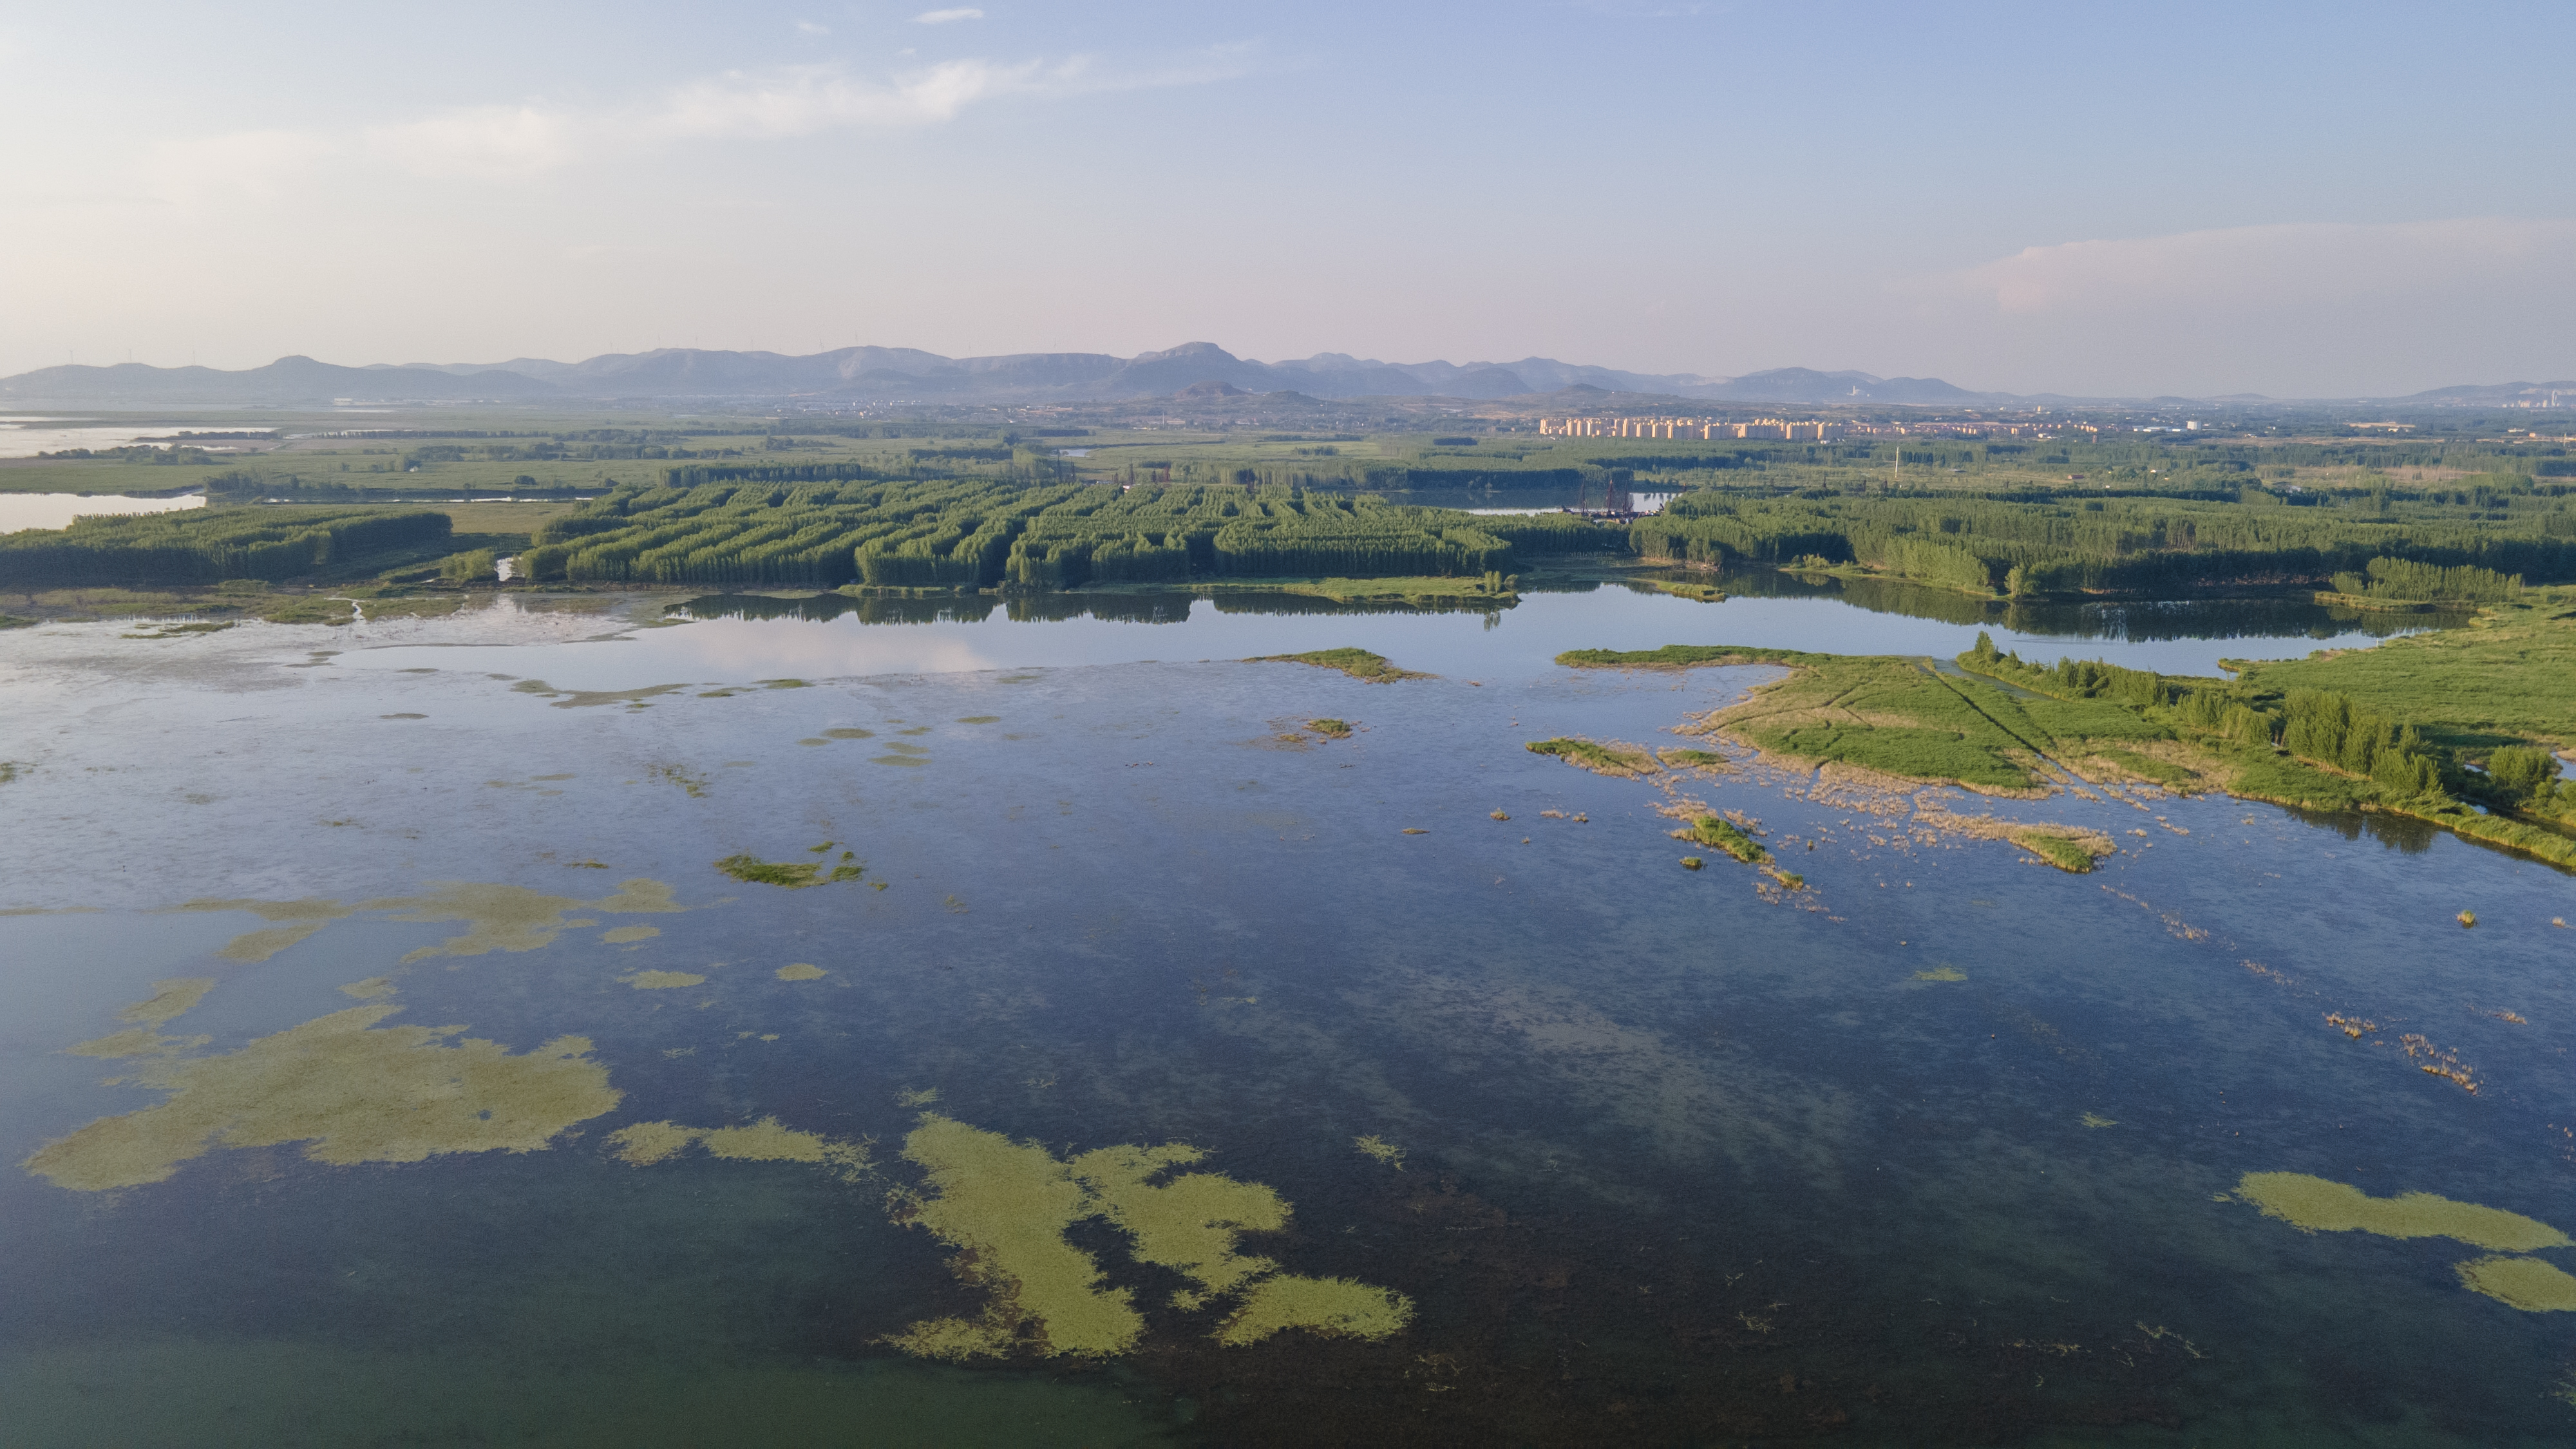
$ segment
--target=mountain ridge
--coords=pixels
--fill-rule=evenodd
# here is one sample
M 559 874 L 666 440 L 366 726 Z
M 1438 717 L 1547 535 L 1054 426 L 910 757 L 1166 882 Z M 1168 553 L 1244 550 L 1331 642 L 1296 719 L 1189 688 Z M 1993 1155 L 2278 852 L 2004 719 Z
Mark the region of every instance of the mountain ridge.
M 0 400 L 69 403 L 556 402 L 807 399 L 862 404 L 1111 402 L 1171 397 L 1209 383 L 1247 394 L 1294 394 L 1325 401 L 1425 397 L 1540 404 L 1576 387 L 1688 403 L 1816 406 L 1838 404 L 1969 407 L 2121 401 L 1972 391 L 1941 380 L 1782 366 L 1729 377 L 1644 373 L 1533 356 L 1513 361 L 1392 363 L 1333 352 L 1272 362 L 1239 357 L 1210 342 L 1192 342 L 1126 357 L 1103 353 L 1045 352 L 954 358 L 913 348 L 854 346 L 799 356 L 764 351 L 682 348 L 602 354 L 572 363 L 525 356 L 492 363 L 329 364 L 298 354 L 255 368 L 61 365 L 0 378 Z M 2576 404 L 2576 382 L 2465 384 L 2374 401 L 2440 406 L 2554 405 L 2560 393 Z M 2224 398 L 2146 400 L 2155 405 L 2247 404 L 2258 396 L 2240 393 Z

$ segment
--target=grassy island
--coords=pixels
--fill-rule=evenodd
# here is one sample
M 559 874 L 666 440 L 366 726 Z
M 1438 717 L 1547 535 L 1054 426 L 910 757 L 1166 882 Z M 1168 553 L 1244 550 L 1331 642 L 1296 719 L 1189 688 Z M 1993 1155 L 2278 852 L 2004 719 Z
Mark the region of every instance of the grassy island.
M 1845 763 L 1904 780 L 1955 785 L 1990 795 L 2044 796 L 2074 781 L 2143 783 L 2180 792 L 2211 787 L 2244 798 L 2321 810 L 2379 810 L 2418 818 L 2463 836 L 2576 870 L 2576 783 L 2558 779 L 2560 757 L 2576 739 L 2576 589 L 2525 590 L 2515 582 L 2510 600 L 2485 606 L 2467 627 L 2395 639 L 2374 648 L 2235 667 L 2233 679 L 2181 677 L 2068 658 L 2049 666 L 1996 650 L 1988 635 L 1954 661 L 1955 675 L 1928 659 L 1814 654 L 1732 646 L 1671 646 L 1649 651 L 1569 651 L 1557 661 L 1570 667 L 1671 669 L 1757 663 L 1788 671 L 1695 726 L 1800 765 Z M 2021 826 L 2002 833 L 2062 870 L 2087 871 L 2099 853 L 2080 832 Z

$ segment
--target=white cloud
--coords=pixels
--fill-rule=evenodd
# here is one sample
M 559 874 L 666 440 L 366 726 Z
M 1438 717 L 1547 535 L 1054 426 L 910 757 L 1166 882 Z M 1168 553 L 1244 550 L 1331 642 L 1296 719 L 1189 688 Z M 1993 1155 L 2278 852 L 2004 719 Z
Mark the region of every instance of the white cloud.
M 982 60 L 951 60 L 880 83 L 854 80 L 837 66 L 792 67 L 756 75 L 733 73 L 689 85 L 674 94 L 651 124 L 655 130 L 672 136 L 774 138 L 799 136 L 842 126 L 912 126 L 949 120 L 967 105 L 993 96 L 1037 91 L 1064 82 L 1085 66 L 1078 58 L 1047 70 L 1038 62 L 999 64 Z
M 451 111 L 409 123 L 368 129 L 363 136 L 369 151 L 424 175 L 516 180 L 551 170 L 575 160 L 585 150 L 592 127 L 573 115 L 524 105 L 476 107 Z
M 795 29 L 804 35 L 818 37 L 830 34 L 830 27 L 814 22 L 800 19 L 793 22 Z
M 183 205 L 228 192 L 262 201 L 274 200 L 290 185 L 301 180 L 337 148 L 317 136 L 286 130 L 259 130 L 165 142 L 153 148 L 143 164 L 144 180 L 151 193 Z
M 2362 308 L 2467 287 L 2482 291 L 2553 271 L 2563 278 L 2576 260 L 2576 221 L 2487 217 L 2399 223 L 2293 223 L 2197 231 L 2143 239 L 2083 241 L 2031 248 L 1942 279 L 1937 288 L 1987 302 L 2004 315 L 2034 316 L 2212 308 L 2260 308 L 2342 303 Z
M 913 17 L 915 24 L 936 25 L 971 20 L 982 20 L 985 14 L 980 8 L 960 7 L 927 11 Z
M 839 129 L 901 129 L 945 123 L 976 104 L 1008 96 L 1049 97 L 1213 83 L 1249 69 L 1250 46 L 1216 47 L 1162 68 L 1107 73 L 1082 55 L 1055 61 L 950 60 L 869 80 L 837 64 L 786 67 L 755 73 L 731 72 L 686 84 L 652 102 L 590 112 L 528 103 L 463 107 L 339 136 L 313 132 L 262 130 L 170 142 L 151 149 L 141 169 L 147 190 L 168 202 L 190 205 L 232 194 L 267 201 L 316 175 L 325 162 L 396 169 L 427 177 L 503 182 L 528 180 L 596 157 L 679 140 L 779 140 Z

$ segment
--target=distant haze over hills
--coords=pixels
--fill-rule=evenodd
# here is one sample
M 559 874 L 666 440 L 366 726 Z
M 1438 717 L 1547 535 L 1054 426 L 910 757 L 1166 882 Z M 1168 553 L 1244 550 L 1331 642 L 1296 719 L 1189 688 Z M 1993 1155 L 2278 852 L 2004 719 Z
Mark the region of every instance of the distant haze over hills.
M 333 365 L 298 355 L 240 371 L 133 364 L 51 367 L 0 379 L 0 399 L 18 403 L 236 404 L 389 401 L 571 402 L 645 400 L 790 399 L 854 405 L 1118 401 L 1180 394 L 1295 393 L 1311 398 L 1425 397 L 1536 402 L 1569 389 L 1741 404 L 1976 406 L 2047 400 L 1965 390 L 1941 380 L 1780 367 L 1733 377 L 1640 373 L 1533 357 L 1509 363 L 1388 363 L 1333 353 L 1265 364 L 1202 342 L 1126 358 L 1096 353 L 1037 353 L 957 359 L 904 348 L 851 347 L 799 357 L 767 352 L 678 349 L 598 356 L 574 364 L 525 357 L 492 364 Z M 2514 384 L 2440 389 L 2405 401 L 2470 406 L 2539 401 L 2562 390 L 2576 406 L 2576 383 Z

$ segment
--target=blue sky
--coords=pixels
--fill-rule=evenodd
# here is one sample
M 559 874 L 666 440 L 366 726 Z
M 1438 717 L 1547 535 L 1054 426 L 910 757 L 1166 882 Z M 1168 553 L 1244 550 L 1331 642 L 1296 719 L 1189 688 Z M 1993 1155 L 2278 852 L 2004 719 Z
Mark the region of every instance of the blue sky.
M 252 365 L 294 351 L 346 362 L 565 357 L 684 344 L 800 351 L 864 342 L 944 351 L 1139 350 L 1204 339 L 1265 359 L 1332 350 L 1411 361 L 1530 356 L 1721 376 L 1771 366 L 1851 367 L 2019 391 L 2311 395 L 2399 392 L 2454 382 L 2576 377 L 2576 178 L 2562 158 L 2571 106 L 2546 61 L 2576 39 L 2576 7 L 1568 4 L 990 4 L 967 7 L 808 5 L 75 6 L 0 19 L 0 125 L 16 141 L 0 216 L 0 373 L 67 360 Z

